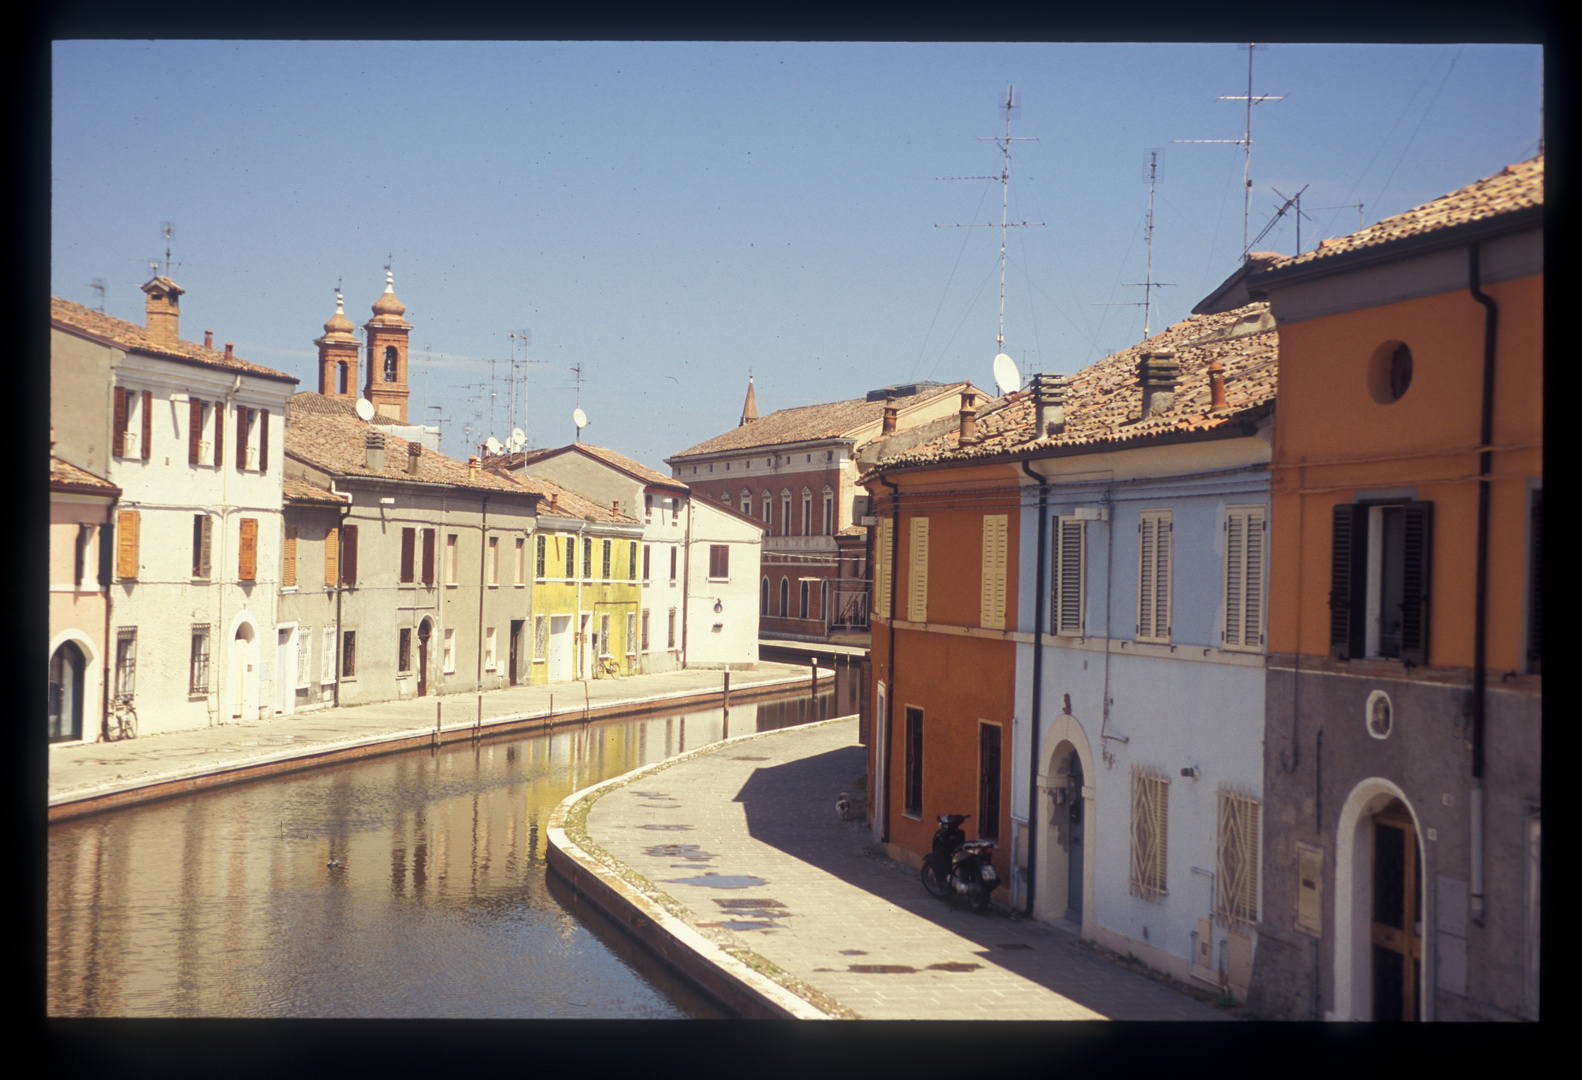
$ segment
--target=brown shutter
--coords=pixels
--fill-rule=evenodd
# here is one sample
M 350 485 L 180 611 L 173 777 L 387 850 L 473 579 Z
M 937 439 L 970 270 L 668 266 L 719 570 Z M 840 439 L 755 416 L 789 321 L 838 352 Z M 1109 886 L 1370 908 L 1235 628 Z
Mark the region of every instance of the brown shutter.
M 260 450 L 259 471 L 267 474 L 269 458 L 269 410 L 262 410 L 260 414 Z
M 214 407 L 215 419 L 214 454 L 213 466 L 218 467 L 223 466 L 223 458 L 225 411 L 223 403 L 216 400 Z
M 1366 518 L 1367 508 L 1353 504 L 1340 504 L 1333 507 L 1332 520 L 1332 561 L 1329 603 L 1331 612 L 1329 645 L 1331 657 L 1343 660 L 1363 654 L 1364 608 L 1360 595 L 1366 580 L 1366 569 L 1362 562 L 1366 554 Z
M 189 465 L 196 465 L 200 463 L 200 448 L 202 429 L 202 417 L 203 407 L 201 399 L 195 398 L 189 398 L 189 420 L 188 457 Z
M 358 527 L 354 525 L 346 525 L 343 531 L 341 566 L 342 575 L 341 580 L 343 585 L 354 586 L 357 580 L 357 549 Z
M 152 425 L 152 392 L 144 390 L 142 394 L 140 455 L 142 460 L 147 461 L 151 459 Z
M 327 529 L 324 552 L 324 561 L 325 569 L 324 582 L 326 586 L 333 586 L 337 584 L 338 578 L 338 530 L 334 527 Z
M 1410 502 L 1404 505 L 1404 552 L 1401 657 L 1406 664 L 1421 665 L 1427 663 L 1428 649 L 1432 502 Z
M 285 527 L 283 555 L 282 586 L 287 587 L 295 587 L 297 583 L 296 553 L 297 549 L 297 527 Z
M 127 580 L 137 580 L 139 568 L 139 511 L 118 511 L 117 534 L 117 577 Z
M 422 548 L 422 578 L 424 586 L 432 586 L 435 581 L 435 550 L 436 534 L 433 529 L 424 529 L 423 533 Z
M 403 528 L 401 536 L 400 583 L 412 583 L 414 579 L 415 556 L 416 550 L 416 530 L 412 528 Z
M 206 579 L 211 576 L 211 555 L 213 518 L 206 514 L 202 516 L 200 527 L 199 564 L 199 577 Z
M 125 438 L 128 422 L 128 395 L 132 392 L 119 387 L 114 390 L 113 399 L 113 421 L 112 452 L 115 457 L 125 456 Z
M 236 456 L 236 468 L 240 471 L 244 471 L 246 467 L 246 453 L 250 421 L 250 410 L 238 404 L 237 409 Z
M 238 577 L 242 581 L 252 581 L 256 579 L 258 521 L 254 518 L 242 518 L 239 522 Z

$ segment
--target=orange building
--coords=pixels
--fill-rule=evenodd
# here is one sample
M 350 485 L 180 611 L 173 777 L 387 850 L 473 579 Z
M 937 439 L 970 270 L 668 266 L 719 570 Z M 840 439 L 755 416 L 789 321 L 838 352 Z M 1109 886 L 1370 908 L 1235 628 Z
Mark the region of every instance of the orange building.
M 1279 417 L 1273 447 L 1269 659 L 1265 745 L 1264 903 L 1251 1003 L 1261 1014 L 1297 1018 L 1509 1019 L 1538 1017 L 1541 752 L 1540 535 L 1542 485 L 1543 156 L 1249 276 L 1251 294 L 1268 300 L 1280 327 Z

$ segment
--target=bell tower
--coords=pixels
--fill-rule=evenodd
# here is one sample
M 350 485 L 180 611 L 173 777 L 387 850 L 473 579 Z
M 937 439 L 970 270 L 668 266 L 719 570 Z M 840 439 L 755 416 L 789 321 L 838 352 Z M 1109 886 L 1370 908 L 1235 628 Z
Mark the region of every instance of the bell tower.
M 354 327 L 344 312 L 342 295 L 337 288 L 335 313 L 324 325 L 324 335 L 315 342 L 319 351 L 319 376 L 318 391 L 321 395 L 335 397 L 355 397 L 358 372 L 358 342 L 355 336 Z
M 367 371 L 364 396 L 372 403 L 378 413 L 406 423 L 409 392 L 407 380 L 408 362 L 408 337 L 412 326 L 402 317 L 406 309 L 393 291 L 393 274 L 387 267 L 385 291 L 373 305 L 373 317 L 365 325 L 367 345 Z

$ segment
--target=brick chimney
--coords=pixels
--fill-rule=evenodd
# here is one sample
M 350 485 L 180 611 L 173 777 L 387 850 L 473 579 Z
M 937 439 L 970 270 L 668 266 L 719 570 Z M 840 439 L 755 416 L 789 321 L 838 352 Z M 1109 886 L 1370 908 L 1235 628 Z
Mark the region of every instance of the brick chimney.
M 141 287 L 147 295 L 145 307 L 146 319 L 145 337 L 158 344 L 173 344 L 178 340 L 179 320 L 179 297 L 184 291 L 169 278 L 157 276 Z
M 1060 374 L 1044 372 L 1034 376 L 1029 387 L 1033 395 L 1035 420 L 1034 439 L 1040 439 L 1048 435 L 1059 435 L 1065 431 L 1064 411 L 1063 407 L 1066 385 L 1064 378 Z
M 212 329 L 205 329 L 204 346 L 206 348 L 213 348 L 213 336 Z
M 225 342 L 224 357 L 228 363 L 234 360 L 233 346 L 233 342 Z
M 975 414 L 976 393 L 970 390 L 961 392 L 961 406 L 959 414 L 960 427 L 959 432 L 959 443 L 963 445 L 977 441 Z
M 1209 365 L 1209 376 L 1211 395 L 1210 411 L 1221 411 L 1229 408 L 1226 398 L 1224 382 L 1224 369 L 1219 360 L 1215 359 Z
M 893 435 L 897 429 L 898 409 L 895 398 L 891 396 L 885 401 L 881 436 Z
M 371 472 L 382 473 L 384 468 L 384 461 L 386 437 L 383 432 L 371 431 L 365 434 L 366 466 Z
M 408 442 L 407 449 L 408 456 L 407 467 L 407 473 L 414 476 L 419 475 L 422 446 L 417 441 Z
M 558 492 L 551 492 L 550 501 L 550 512 L 553 514 L 559 514 Z
M 1138 362 L 1138 377 L 1142 387 L 1142 420 L 1162 415 L 1173 408 L 1176 383 L 1180 369 L 1173 350 L 1168 348 L 1142 352 Z

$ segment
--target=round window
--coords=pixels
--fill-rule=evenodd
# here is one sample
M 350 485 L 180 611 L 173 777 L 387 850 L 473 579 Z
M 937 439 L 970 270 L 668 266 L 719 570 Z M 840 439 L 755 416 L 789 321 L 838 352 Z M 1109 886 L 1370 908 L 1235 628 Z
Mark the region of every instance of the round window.
M 1379 404 L 1390 404 L 1400 399 L 1407 391 L 1411 383 L 1413 374 L 1413 357 L 1408 345 L 1399 341 L 1388 341 L 1378 347 L 1374 352 L 1369 364 L 1368 381 L 1370 394 Z
M 1375 690 L 1368 696 L 1365 708 L 1365 721 L 1371 737 L 1382 740 L 1388 738 L 1393 728 L 1393 705 L 1387 693 L 1382 690 Z

